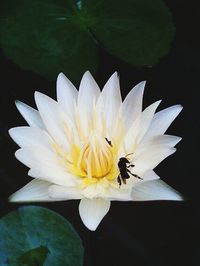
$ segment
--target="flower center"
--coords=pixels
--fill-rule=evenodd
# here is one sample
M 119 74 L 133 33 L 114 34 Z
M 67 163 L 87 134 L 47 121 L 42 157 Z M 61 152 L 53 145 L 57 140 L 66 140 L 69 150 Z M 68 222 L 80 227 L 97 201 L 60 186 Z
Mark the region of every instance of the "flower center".
M 84 185 L 85 186 L 98 182 L 104 182 L 105 179 L 109 181 L 116 179 L 119 174 L 119 170 L 116 163 L 117 153 L 117 148 L 112 145 L 111 141 L 106 138 L 94 133 L 91 134 L 86 143 L 82 145 L 72 144 L 70 151 L 66 153 L 61 147 L 54 143 L 52 146 L 58 157 L 61 164 L 65 167 L 68 172 L 78 177 L 81 177 Z
M 92 178 L 101 178 L 106 176 L 111 170 L 113 165 L 113 161 L 114 161 L 112 148 L 110 144 L 105 140 L 107 139 L 94 135 L 93 134 L 87 144 L 84 145 L 79 157 L 78 162 L 78 166 L 81 171 L 84 172 L 87 177 Z

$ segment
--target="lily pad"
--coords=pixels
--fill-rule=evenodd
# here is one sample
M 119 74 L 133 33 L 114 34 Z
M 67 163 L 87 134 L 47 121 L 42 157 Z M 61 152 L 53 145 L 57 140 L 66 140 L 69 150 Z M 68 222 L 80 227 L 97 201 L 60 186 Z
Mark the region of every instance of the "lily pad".
M 17 266 L 33 265 L 44 266 L 81 266 L 83 262 L 83 249 L 81 241 L 75 230 L 68 221 L 61 216 L 46 208 L 31 206 L 25 206 L 27 207 L 22 207 L 17 210 L 12 212 L 0 219 L 0 265 Z
M 4 0 L 1 10 L 0 37 L 0 44 L 5 54 L 24 69 L 31 70 L 44 76 L 51 79 L 55 79 L 58 73 L 62 71 L 66 73 L 72 80 L 78 80 L 85 70 L 95 71 L 98 66 L 99 58 L 99 48 L 102 47 L 115 56 L 134 66 L 150 66 L 158 62 L 159 58 L 167 54 L 173 37 L 174 29 L 170 12 L 162 0 L 156 0 L 152 1 L 146 0 L 126 0 L 122 1 L 110 0 L 98 0 L 94 1 L 90 0 L 58 0 L 54 1 L 50 0 L 40 0 L 31 1 L 21 0 L 17 1 L 11 0 Z

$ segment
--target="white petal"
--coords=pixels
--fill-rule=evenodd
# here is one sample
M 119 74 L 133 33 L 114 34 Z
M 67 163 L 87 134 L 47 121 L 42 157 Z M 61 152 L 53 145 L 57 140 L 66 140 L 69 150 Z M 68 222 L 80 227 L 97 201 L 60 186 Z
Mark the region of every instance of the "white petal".
M 67 137 L 64 130 L 65 121 L 64 120 L 64 115 L 59 107 L 58 103 L 49 97 L 41 93 L 37 92 L 35 92 L 35 100 L 39 111 L 45 125 L 49 133 L 55 141 L 67 150 L 68 150 L 69 146 L 69 144 L 67 140 Z
M 148 130 L 144 138 L 145 140 L 155 135 L 159 135 L 164 134 L 170 125 L 173 121 L 178 115 L 181 111 L 183 107 L 180 105 L 175 105 L 163 110 L 156 113 Z
M 159 163 L 170 155 L 174 153 L 177 150 L 174 148 L 172 148 L 165 145 L 155 145 L 153 149 L 144 149 L 140 154 L 138 151 L 138 155 L 136 151 L 135 157 L 133 160 L 133 164 L 135 165 L 134 169 L 134 173 L 140 176 L 150 169 L 154 169 Z
M 29 170 L 29 175 L 35 178 L 38 178 L 56 184 L 66 186 L 74 186 L 75 184 L 75 177 L 68 173 L 63 166 L 59 164 L 59 161 L 55 154 L 50 152 L 49 150 L 40 148 L 40 149 L 34 147 L 30 148 L 23 148 L 18 150 L 15 154 L 16 158 L 28 167 L 33 169 Z
M 146 140 L 147 141 L 142 141 L 138 147 L 137 155 L 148 152 L 149 150 L 153 150 L 158 147 L 161 146 L 169 147 L 174 147 L 181 139 L 180 137 L 168 135 L 158 135 L 160 136 L 155 136 L 151 138 Z
M 178 201 L 183 200 L 183 198 L 180 194 L 180 193 L 175 190 L 165 183 L 164 181 L 160 180 L 155 180 L 153 181 L 146 181 L 139 184 L 134 187 L 132 191 L 132 197 L 134 201 L 143 201 L 162 200 L 171 200 Z
M 149 106 L 142 112 L 140 120 L 140 128 L 139 133 L 137 137 L 137 142 L 140 142 L 147 131 L 150 125 L 153 118 L 155 112 L 157 108 L 161 101 L 158 101 L 154 103 Z
M 150 169 L 151 170 L 147 170 L 141 177 L 144 181 L 156 180 L 160 178 L 154 171 Z
M 68 200 L 77 199 L 82 199 L 81 192 L 78 188 L 74 187 L 67 187 L 55 185 L 52 185 L 49 189 L 49 196 L 53 199 L 63 199 Z
M 147 82 L 143 81 L 138 84 L 129 92 L 124 101 L 122 105 L 122 112 L 124 120 L 125 126 L 127 128 L 129 128 L 142 112 L 142 103 L 144 90 L 145 84 Z
M 48 191 L 49 188 L 52 184 L 49 182 L 34 179 L 22 188 L 10 196 L 9 199 L 10 202 L 24 202 L 43 201 L 55 201 L 55 199 L 51 199 L 49 196 Z
M 122 187 L 118 188 L 114 187 L 110 187 L 106 196 L 105 197 L 110 200 L 113 201 L 132 201 L 131 189 L 129 188 L 127 189 Z
M 78 124 L 79 122 L 80 124 L 84 134 L 86 137 L 90 133 L 93 120 L 94 107 L 97 100 L 100 94 L 100 90 L 97 84 L 92 76 L 88 70 L 83 76 L 81 81 L 78 95 L 77 106 L 77 111 L 79 118 Z
M 29 147 L 38 146 L 45 147 L 49 149 L 51 149 L 51 147 L 50 143 L 52 143 L 52 141 L 50 137 L 45 131 L 35 127 L 14 127 L 16 128 L 11 128 L 9 131 L 9 133 L 13 140 L 21 147 Z
M 43 121 L 42 120 L 38 111 L 31 107 L 19 101 L 16 101 L 16 106 L 19 111 L 29 125 L 34 127 L 38 127 L 43 129 L 44 127 Z
M 133 121 L 131 120 L 128 122 L 132 124 L 127 124 L 128 128 L 127 127 L 128 131 L 125 137 L 124 142 L 124 149 L 126 154 L 131 153 L 132 153 L 136 146 L 141 140 L 145 134 L 149 127 L 153 118 L 156 109 L 160 103 L 162 101 L 158 101 L 154 103 L 148 107 L 142 112 L 142 98 L 144 87 L 141 85 L 145 86 L 145 82 L 138 84 L 140 89 L 140 102 L 138 107 L 136 103 L 137 109 L 137 113 L 135 110 L 135 120 Z M 128 112 L 127 115 L 128 117 Z
M 101 198 L 87 199 L 85 198 L 81 200 L 79 206 L 79 213 L 82 220 L 85 226 L 89 229 L 93 231 L 96 230 L 97 227 L 105 215 L 106 215 L 110 208 L 110 201 Z
M 120 155 L 124 156 L 124 153 L 123 155 L 124 151 L 126 155 L 127 154 L 134 152 L 132 151 L 135 150 L 135 145 L 136 147 L 138 133 L 140 128 L 139 129 L 140 123 L 140 119 L 141 117 L 139 116 L 132 125 L 129 129 L 125 137 L 124 141 L 123 153 L 122 154 Z
M 66 113 L 68 117 L 69 115 L 71 119 L 74 119 L 74 107 L 77 97 L 77 93 L 78 93 L 75 87 L 67 77 L 62 73 L 61 72 L 58 76 L 57 81 L 57 98 L 58 102 L 62 107 L 62 108 Z
M 89 71 L 86 71 L 82 78 L 80 85 L 78 96 L 78 106 L 80 106 L 80 110 L 84 109 L 86 108 L 88 112 L 92 112 L 91 111 L 92 106 L 93 108 L 94 100 L 96 101 L 98 98 L 100 94 L 100 90 L 96 82 L 92 76 Z
M 99 98 L 97 104 L 97 113 L 102 115 L 105 122 L 106 127 L 107 131 L 107 136 L 109 139 L 112 135 L 113 130 L 115 130 L 116 117 L 117 117 L 120 108 L 122 103 L 120 90 L 119 79 L 116 72 L 115 72 L 110 78 L 105 85 Z

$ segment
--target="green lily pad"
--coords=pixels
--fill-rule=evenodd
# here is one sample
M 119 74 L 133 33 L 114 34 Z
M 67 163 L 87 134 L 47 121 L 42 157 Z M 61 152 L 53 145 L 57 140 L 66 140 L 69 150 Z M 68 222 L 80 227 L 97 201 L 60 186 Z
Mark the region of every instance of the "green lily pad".
M 31 206 L 25 206 L 27 207 L 22 207 L 17 210 L 12 212 L 0 219 L 0 265 L 17 266 L 23 266 L 27 265 L 32 266 L 73 266 L 81 266 L 83 263 L 83 249 L 81 241 L 75 230 L 68 221 L 61 216 L 46 208 Z
M 168 9 L 162 0 L 156 0 L 152 1 L 146 0 L 127 0 L 121 1 L 107 0 L 81 0 L 77 1 L 73 0 L 41 0 L 31 1 L 21 0 L 17 1 L 11 0 L 5 0 L 1 12 L 0 35 L 0 43 L 5 54 L 17 64 L 26 69 L 31 70 L 44 76 L 51 79 L 55 79 L 58 73 L 62 71 L 66 73 L 72 80 L 79 80 L 80 76 L 88 69 L 94 72 L 97 67 L 99 59 L 99 47 L 101 46 L 109 52 L 134 66 L 150 66 L 158 62 L 159 58 L 168 53 L 174 30 L 171 15 Z
M 158 0 L 151 1 L 147 0 L 135 0 L 113 1 L 115 0 L 108 1 L 104 0 L 98 1 L 98 4 L 92 5 L 93 0 L 88 0 L 86 9 L 88 14 L 92 17 L 98 18 L 98 21 L 91 27 L 94 35 L 106 50 L 130 64 L 137 67 L 144 66 L 151 66 L 158 62 L 159 58 L 167 54 L 170 47 L 170 44 L 173 38 L 175 29 L 172 22 L 172 18 L 170 13 L 163 0 Z
M 17 263 L 19 264 L 33 266 L 43 266 L 47 257 L 49 252 L 48 248 L 44 247 L 40 246 L 42 247 L 32 249 L 28 251 L 23 254 L 21 254 L 23 255 L 16 260 L 18 261 Z

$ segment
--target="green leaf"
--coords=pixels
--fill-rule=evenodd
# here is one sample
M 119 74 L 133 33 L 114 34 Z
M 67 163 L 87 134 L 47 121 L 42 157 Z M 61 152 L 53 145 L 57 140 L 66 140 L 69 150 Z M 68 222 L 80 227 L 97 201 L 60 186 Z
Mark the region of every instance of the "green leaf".
M 32 266 L 64 266 L 81 266 L 83 259 L 83 249 L 81 241 L 76 232 L 66 219 L 52 211 L 46 208 L 31 206 L 25 206 L 27 207 L 22 207 L 17 210 L 12 212 L 0 219 L 0 265 L 17 266 L 23 266 L 27 265 Z
M 60 72 L 64 72 L 73 80 L 77 80 L 89 68 L 94 71 L 97 64 L 98 57 L 97 47 L 87 30 L 80 27 L 76 13 L 72 8 L 70 1 L 51 1 L 47 0 L 35 1 L 17 1 L 9 0 L 4 3 L 4 7 L 1 12 L 3 16 L 0 27 L 0 39 L 1 45 L 5 54 L 24 69 L 31 70 L 48 78 L 54 80 Z
M 32 249 L 28 251 L 23 254 L 22 255 L 18 260 L 18 264 L 33 266 L 43 266 L 45 261 L 47 257 L 49 252 L 48 248 L 44 247 L 40 246 L 42 247 Z
M 0 43 L 5 54 L 23 68 L 34 71 L 51 79 L 55 79 L 58 73 L 62 71 L 66 73 L 72 80 L 78 80 L 85 70 L 95 71 L 97 67 L 99 59 L 99 47 L 101 46 L 109 52 L 134 66 L 149 66 L 158 62 L 159 58 L 168 52 L 174 31 L 171 15 L 162 0 L 156 0 L 152 1 L 146 0 L 126 0 L 122 1 L 110 0 L 81 0 L 77 1 L 73 0 L 40 0 L 31 1 L 21 0 L 17 1 L 11 0 L 4 0 L 4 4 L 1 12 Z
M 93 34 L 102 46 L 114 55 L 115 55 L 134 66 L 151 66 L 158 62 L 159 58 L 167 54 L 174 35 L 174 29 L 170 13 L 163 0 L 156 0 L 152 1 L 146 0 L 133 0 L 115 1 L 113 0 L 109 1 L 103 0 L 99 1 L 94 5 L 92 0 L 87 0 L 85 8 L 89 16 L 97 18 L 96 23 L 91 28 Z

